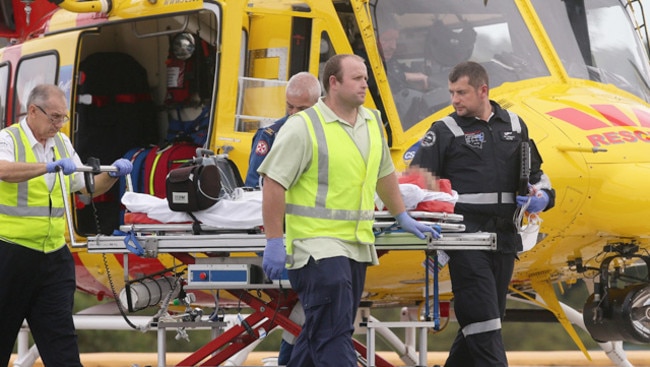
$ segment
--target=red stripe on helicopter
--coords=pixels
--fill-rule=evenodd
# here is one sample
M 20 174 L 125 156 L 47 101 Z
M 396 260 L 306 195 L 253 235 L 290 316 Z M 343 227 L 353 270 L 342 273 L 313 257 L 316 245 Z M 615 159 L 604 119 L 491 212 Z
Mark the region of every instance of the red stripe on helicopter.
M 650 127 L 650 112 L 639 109 L 632 109 L 638 120 L 638 124 L 617 107 L 613 105 L 598 104 L 592 106 L 595 110 L 601 114 L 611 125 L 606 124 L 605 122 L 586 113 L 572 108 L 565 108 L 547 112 L 547 114 L 562 120 L 584 130 L 590 130 L 615 126 L 641 126 Z
M 76 282 L 77 288 L 87 293 L 96 295 L 100 299 L 107 295 L 112 296 L 112 291 L 103 284 L 97 279 L 93 275 L 88 269 L 87 265 L 81 259 L 78 252 L 73 252 L 73 257 L 75 264 Z
M 575 126 L 584 130 L 589 130 L 610 127 L 602 121 L 596 118 L 581 111 L 577 110 L 573 108 L 565 108 L 561 109 L 547 112 L 548 115 L 552 116 L 567 122 Z
M 633 121 L 618 108 L 612 105 L 592 105 L 592 107 L 607 119 L 611 123 L 616 126 L 637 126 L 637 124 Z
M 646 111 L 638 109 L 632 109 L 640 123 L 640 125 L 646 127 L 650 127 L 650 113 Z
M 585 137 L 593 147 L 598 147 L 616 144 L 642 142 L 650 142 L 650 131 L 638 129 L 630 130 L 630 127 L 650 127 L 650 113 L 644 110 L 638 109 L 632 109 L 638 120 L 638 123 L 629 117 L 617 106 L 600 104 L 591 106 L 607 120 L 605 121 L 601 120 L 581 111 L 571 108 L 565 108 L 547 112 L 547 114 L 562 120 L 584 130 L 592 130 L 602 128 L 621 127 L 625 127 L 625 130 L 615 131 L 608 131 L 603 133 L 587 135 Z

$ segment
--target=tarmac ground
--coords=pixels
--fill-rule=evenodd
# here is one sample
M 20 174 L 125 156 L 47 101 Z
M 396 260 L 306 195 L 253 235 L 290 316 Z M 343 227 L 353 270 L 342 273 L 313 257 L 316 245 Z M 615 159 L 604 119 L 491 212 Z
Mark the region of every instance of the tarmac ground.
M 602 351 L 590 351 L 591 362 L 579 351 L 516 351 L 507 353 L 510 367 L 546 367 L 599 366 L 615 366 Z M 87 353 L 81 355 L 81 360 L 84 367 L 134 367 L 157 366 L 157 355 L 153 353 Z M 650 350 L 648 351 L 626 351 L 627 358 L 634 367 L 650 367 Z M 252 352 L 242 366 L 264 366 L 264 359 L 276 357 L 276 352 Z M 430 352 L 428 356 L 428 362 L 430 366 L 443 365 L 448 352 Z M 175 365 L 187 357 L 188 353 L 166 353 L 166 365 L 171 366 Z M 396 366 L 403 366 L 395 353 L 389 352 L 378 352 L 377 354 Z M 44 367 L 40 359 L 34 365 L 34 367 Z M 9 366 L 13 366 L 14 354 Z

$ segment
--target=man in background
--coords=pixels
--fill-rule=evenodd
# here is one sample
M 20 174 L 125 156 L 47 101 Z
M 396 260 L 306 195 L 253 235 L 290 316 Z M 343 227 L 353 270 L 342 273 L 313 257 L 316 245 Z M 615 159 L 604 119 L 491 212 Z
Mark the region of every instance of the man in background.
M 274 141 L 277 133 L 291 115 L 310 107 L 316 103 L 321 94 L 321 87 L 318 79 L 308 72 L 299 72 L 290 78 L 286 87 L 286 115 L 269 126 L 258 129 L 253 139 L 248 169 L 245 181 L 245 186 L 250 187 L 259 187 L 259 175 L 256 171 L 272 147 Z
M 299 72 L 291 77 L 288 82 L 286 88 L 286 115 L 269 126 L 258 129 L 253 139 L 252 148 L 250 153 L 248 170 L 245 182 L 245 186 L 250 187 L 256 187 L 260 186 L 257 170 L 270 150 L 275 140 L 276 135 L 290 116 L 314 105 L 318 100 L 321 94 L 321 88 L 319 80 L 308 72 Z M 294 342 L 296 337 L 287 331 L 284 330 L 278 358 L 278 365 L 286 365 L 292 352 Z M 304 314 L 299 301 L 291 312 L 290 319 L 301 326 L 304 319 Z

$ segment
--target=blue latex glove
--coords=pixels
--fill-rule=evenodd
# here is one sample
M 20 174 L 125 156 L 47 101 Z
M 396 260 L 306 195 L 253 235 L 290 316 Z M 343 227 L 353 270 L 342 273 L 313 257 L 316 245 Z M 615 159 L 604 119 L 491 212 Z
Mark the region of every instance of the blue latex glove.
M 69 175 L 75 172 L 77 167 L 73 160 L 70 158 L 62 158 L 62 159 L 52 162 L 47 163 L 46 166 L 47 173 L 53 173 L 62 170 L 65 175 Z
M 112 177 L 119 177 L 124 176 L 128 174 L 132 171 L 132 164 L 130 160 L 122 158 L 121 158 L 117 160 L 111 165 L 117 168 L 117 172 L 108 172 L 109 176 Z
M 516 199 L 518 206 L 524 206 L 530 200 L 526 211 L 530 213 L 536 213 L 540 212 L 546 208 L 549 202 L 549 198 L 547 193 L 543 190 L 539 190 L 535 195 L 527 196 L 517 196 Z
M 280 279 L 282 273 L 285 268 L 286 258 L 286 251 L 283 238 L 272 238 L 267 240 L 263 255 L 263 269 L 268 278 L 272 280 Z
M 425 232 L 431 233 L 432 237 L 436 239 L 440 238 L 440 226 L 434 226 L 438 228 L 432 227 L 418 222 L 414 219 L 406 212 L 402 212 L 395 217 L 399 225 L 403 230 L 411 233 L 421 239 L 425 239 Z

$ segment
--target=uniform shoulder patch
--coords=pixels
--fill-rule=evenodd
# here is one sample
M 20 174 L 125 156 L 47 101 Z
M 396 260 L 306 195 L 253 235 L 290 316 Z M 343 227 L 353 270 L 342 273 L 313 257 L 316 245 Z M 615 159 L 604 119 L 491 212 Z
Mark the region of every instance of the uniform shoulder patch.
M 266 156 L 269 150 L 269 145 L 267 141 L 261 140 L 260 140 L 255 148 L 255 154 L 259 156 Z
M 436 141 L 436 135 L 433 131 L 429 130 L 424 136 L 422 140 L 421 146 L 424 147 L 430 147 L 434 145 Z

